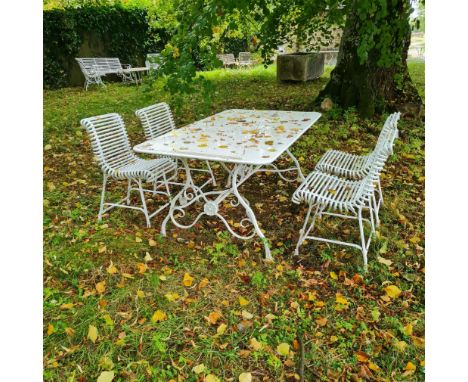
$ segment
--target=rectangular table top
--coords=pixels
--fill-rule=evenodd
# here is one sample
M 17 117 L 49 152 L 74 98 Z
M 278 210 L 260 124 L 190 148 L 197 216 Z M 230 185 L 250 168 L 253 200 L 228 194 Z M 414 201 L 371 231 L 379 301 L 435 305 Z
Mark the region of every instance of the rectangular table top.
M 180 158 L 196 159 L 240 164 L 263 165 L 271 164 L 320 118 L 321 114 L 317 112 L 230 109 L 177 129 L 173 130 L 157 138 L 142 143 L 134 147 L 135 152 L 150 154 L 155 154 Z
M 122 70 L 125 72 L 136 72 L 143 71 L 147 71 L 150 69 L 147 67 L 133 67 L 131 68 L 126 68 Z

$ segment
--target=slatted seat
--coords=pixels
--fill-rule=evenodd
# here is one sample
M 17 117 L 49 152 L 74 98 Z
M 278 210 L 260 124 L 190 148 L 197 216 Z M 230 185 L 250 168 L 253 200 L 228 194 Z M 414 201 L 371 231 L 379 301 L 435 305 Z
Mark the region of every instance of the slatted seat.
M 295 250 L 295 256 L 299 255 L 299 248 L 305 240 L 312 240 L 354 247 L 361 250 L 364 262 L 364 267 L 367 268 L 367 255 L 372 236 L 375 231 L 374 219 L 378 206 L 375 195 L 375 184 L 379 181 L 380 174 L 391 151 L 396 135 L 393 130 L 388 129 L 383 133 L 381 142 L 377 144 L 375 150 L 365 158 L 368 164 L 367 174 L 361 180 L 350 180 L 316 170 L 309 174 L 304 181 L 293 194 L 292 201 L 297 204 L 302 203 L 307 203 L 309 207 Z M 315 225 L 316 219 L 324 214 L 343 218 L 358 220 L 360 235 L 360 244 L 310 235 Z M 371 231 L 366 239 L 364 230 L 364 222 L 369 223 Z M 369 219 L 363 218 L 363 211 L 368 211 Z
M 128 64 L 122 64 L 118 58 L 89 58 L 75 58 L 79 65 L 85 78 L 85 84 L 84 84 L 86 91 L 90 84 L 95 84 L 105 86 L 101 78 L 109 74 L 115 74 L 122 78 L 123 82 L 135 82 L 135 79 L 129 74 L 124 72 L 124 70 L 132 67 Z
M 104 213 L 115 207 L 135 209 L 144 213 L 148 227 L 151 226 L 150 219 L 170 204 L 165 204 L 152 214 L 148 214 L 144 193 L 161 194 L 170 198 L 169 184 L 171 184 L 170 180 L 174 177 L 177 167 L 173 160 L 166 158 L 159 158 L 151 160 L 142 159 L 135 155 L 130 145 L 124 123 L 119 114 L 113 113 L 82 119 L 81 124 L 87 131 L 90 137 L 93 151 L 103 172 L 103 185 L 98 219 L 101 220 Z M 109 179 L 127 180 L 127 197 L 116 203 L 105 203 L 106 185 Z M 133 190 L 139 191 L 142 203 L 142 207 L 130 206 L 130 195 Z M 143 180 L 153 185 L 153 190 L 143 189 L 142 185 Z M 165 187 L 165 191 L 159 191 L 160 187 Z M 137 184 L 137 188 L 132 187 L 133 182 Z M 123 200 L 127 204 L 122 204 Z
M 149 140 L 155 139 L 175 129 L 176 128 L 173 116 L 169 106 L 167 103 L 162 102 L 137 110 L 135 113 L 140 120 L 143 127 L 146 139 Z M 192 171 L 207 172 L 210 174 L 213 185 L 216 185 L 216 180 L 208 161 L 206 161 L 207 169 L 195 169 L 191 168 Z M 177 166 L 177 160 L 167 158 Z

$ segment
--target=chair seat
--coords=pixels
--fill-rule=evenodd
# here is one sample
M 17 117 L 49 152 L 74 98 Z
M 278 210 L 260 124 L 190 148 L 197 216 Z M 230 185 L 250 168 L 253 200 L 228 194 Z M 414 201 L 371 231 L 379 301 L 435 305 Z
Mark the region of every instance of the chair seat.
M 324 154 L 316 165 L 315 169 L 324 172 L 353 179 L 359 179 L 367 175 L 369 167 L 368 164 L 368 155 L 362 156 L 336 150 L 329 150 Z
M 176 161 L 170 158 L 163 157 L 160 158 L 149 160 L 138 158 L 133 162 L 125 165 L 113 171 L 112 176 L 118 178 L 140 178 L 149 182 L 153 182 L 167 174 L 176 170 L 177 169 L 177 165 Z
M 292 201 L 297 204 L 304 202 L 311 204 L 320 204 L 325 207 L 345 211 L 354 210 L 358 205 L 362 205 L 364 193 L 363 181 L 346 180 L 333 175 L 328 174 L 318 171 L 312 171 L 293 194 Z

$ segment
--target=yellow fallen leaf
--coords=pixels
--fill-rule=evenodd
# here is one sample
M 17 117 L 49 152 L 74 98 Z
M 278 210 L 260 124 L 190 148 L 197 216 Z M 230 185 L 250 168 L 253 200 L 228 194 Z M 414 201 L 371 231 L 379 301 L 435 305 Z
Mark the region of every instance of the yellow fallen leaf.
M 114 378 L 114 372 L 112 371 L 102 371 L 100 375 L 97 380 L 97 382 L 112 382 Z
M 96 291 L 100 294 L 103 294 L 105 292 L 106 286 L 106 282 L 104 281 L 100 281 L 102 282 L 98 282 L 95 286 Z
M 402 352 L 404 352 L 405 351 L 408 344 L 404 341 L 397 341 L 393 344 L 395 348 Z
M 346 298 L 343 297 L 341 293 L 336 293 L 336 303 L 342 304 L 345 305 L 349 304 Z
M 73 308 L 74 306 L 74 304 L 72 303 L 65 303 L 61 305 L 60 308 L 60 309 L 64 310 L 68 310 Z
M 403 331 L 406 335 L 411 336 L 413 332 L 413 327 L 411 323 L 407 324 L 403 329 Z
M 149 262 L 153 260 L 153 259 L 149 253 L 147 251 L 144 258 L 145 263 L 146 262 Z
M 214 311 L 210 313 L 207 318 L 208 322 L 213 325 L 218 321 L 221 316 L 221 313 L 217 311 Z
M 333 335 L 330 337 L 330 341 L 333 343 L 337 341 L 338 341 L 338 337 Z
M 321 317 L 323 318 L 318 318 L 315 320 L 318 325 L 321 326 L 325 326 L 327 323 L 328 319 L 325 317 Z
M 252 380 L 252 374 L 249 372 L 243 372 L 245 373 L 241 373 L 238 378 L 239 382 L 251 382 Z
M 425 346 L 425 339 L 423 338 L 418 337 L 414 336 L 411 336 L 411 339 L 414 345 L 419 348 L 424 348 Z
M 369 357 L 370 356 L 361 351 L 357 351 L 355 354 L 358 361 L 364 363 L 366 363 L 368 361 Z
M 145 295 L 144 291 L 140 290 L 138 290 L 137 293 L 136 292 L 138 298 L 144 298 L 145 296 Z
M 167 300 L 173 302 L 171 301 L 175 301 L 179 299 L 181 297 L 176 293 L 167 293 L 165 296 Z
M 335 272 L 331 271 L 333 272 L 330 272 L 330 276 L 332 279 L 337 280 L 338 278 L 338 277 Z
M 165 312 L 161 310 L 156 310 L 152 317 L 151 316 L 151 321 L 154 322 L 159 322 L 163 321 L 167 319 L 167 316 Z
M 198 289 L 202 289 L 203 288 L 209 284 L 209 280 L 207 278 L 203 278 L 199 283 L 198 285 Z
M 47 334 L 50 336 L 53 332 L 54 334 L 55 329 L 53 325 L 49 323 L 48 326 L 47 330 Z
M 374 371 L 378 371 L 380 369 L 379 366 L 370 361 L 368 363 L 369 370 L 370 369 Z
M 245 310 L 243 310 L 241 314 L 242 314 L 242 316 L 245 320 L 249 320 L 253 318 L 254 315 L 251 313 Z
M 290 345 L 286 343 L 281 343 L 277 346 L 276 350 L 278 354 L 282 356 L 286 356 L 290 354 L 289 353 Z
M 402 291 L 396 286 L 394 285 L 390 285 L 385 288 L 386 295 L 387 294 L 389 297 L 394 298 L 398 298 Z
M 403 369 L 407 371 L 412 370 L 412 371 L 416 370 L 416 366 L 411 362 L 408 362 L 405 368 Z
M 89 325 L 87 338 L 89 339 L 94 343 L 95 343 L 98 337 L 98 330 L 95 326 L 91 325 Z
M 205 369 L 205 365 L 202 363 L 203 364 L 196 365 L 196 366 L 192 368 L 192 371 L 197 374 L 203 373 Z
M 64 329 L 65 333 L 70 337 L 73 337 L 75 333 L 75 330 L 72 328 L 68 327 Z
M 112 359 L 107 356 L 102 356 L 99 361 L 99 365 L 102 369 L 107 370 L 111 370 L 114 368 L 114 364 L 112 360 Z
M 143 274 L 147 271 L 148 267 L 145 263 L 137 263 L 137 265 L 138 273 Z
M 106 269 L 107 273 L 112 274 L 118 273 L 118 269 L 114 266 L 112 261 L 111 261 L 109 266 Z
M 149 239 L 149 246 L 153 247 L 157 245 L 157 242 L 155 240 L 151 239 Z
M 105 245 L 100 246 L 98 249 L 98 251 L 101 255 L 101 253 L 105 253 L 107 249 Z
M 226 324 L 222 323 L 217 329 L 217 335 L 219 336 L 224 334 L 226 330 L 227 326 Z
M 140 243 L 142 242 L 142 238 L 138 236 L 135 237 L 135 242 Z
M 239 303 L 241 306 L 245 306 L 249 304 L 249 301 L 243 297 L 241 295 L 239 298 Z
M 186 272 L 183 277 L 183 285 L 187 287 L 188 287 L 192 286 L 194 278 L 188 273 Z
M 328 192 L 329 193 L 331 194 L 334 195 L 338 192 L 334 189 L 329 189 L 327 190 Z
M 263 345 L 258 341 L 254 338 L 251 338 L 250 341 L 250 345 L 249 345 L 253 350 L 257 351 L 262 349 L 263 347 Z

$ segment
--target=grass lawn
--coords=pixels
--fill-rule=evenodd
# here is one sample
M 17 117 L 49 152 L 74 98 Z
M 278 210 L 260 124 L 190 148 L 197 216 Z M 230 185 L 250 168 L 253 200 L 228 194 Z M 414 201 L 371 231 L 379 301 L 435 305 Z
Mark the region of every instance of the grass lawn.
M 262 244 L 258 241 L 231 240 L 220 221 L 203 219 L 191 230 L 179 230 L 170 225 L 166 239 L 158 235 L 163 216 L 153 218 L 153 228 L 146 228 L 143 214 L 127 210 L 114 210 L 98 223 L 97 216 L 102 178 L 98 166 L 94 163 L 88 138 L 79 125 L 80 118 L 111 112 L 121 113 L 133 144 L 143 141 L 143 132 L 134 114 L 135 109 L 168 99 L 159 84 L 153 89 L 111 83 L 104 89 L 70 88 L 44 92 L 44 377 L 47 381 L 96 381 L 103 371 L 114 371 L 115 381 L 211 381 L 210 373 L 223 381 L 237 381 L 242 372 L 251 372 L 255 381 L 294 381 L 302 353 L 305 359 L 305 381 L 424 380 L 424 124 L 418 120 L 404 119 L 399 123 L 400 137 L 382 179 L 385 200 L 378 234 L 371 244 L 368 273 L 362 273 L 362 258 L 359 251 L 325 244 L 306 245 L 301 249 L 302 263 L 293 264 L 292 254 L 307 206 L 294 206 L 289 199 L 298 184 L 286 184 L 273 174 L 256 175 L 242 187 L 271 243 L 276 261 L 272 264 L 262 263 Z M 220 70 L 205 74 L 214 81 L 215 95 L 211 110 L 204 110 L 199 95 L 187 97 L 182 108 L 175 115 L 178 127 L 227 108 L 312 110 L 313 99 L 327 82 L 330 70 L 320 79 L 307 84 L 281 84 L 276 82 L 274 68 L 257 67 L 250 70 Z M 325 151 L 332 148 L 365 154 L 372 148 L 385 117 L 361 121 L 354 111 L 335 109 L 325 114 L 292 148 L 306 173 L 311 170 Z M 325 218 L 316 226 L 319 232 L 344 239 L 357 233 L 352 224 Z M 410 63 L 410 71 L 420 91 L 424 96 L 424 63 Z M 113 183 L 109 193 L 116 198 L 123 189 L 123 183 Z M 218 166 L 215 170 L 220 180 L 224 173 Z M 392 289 L 402 293 L 388 295 Z

